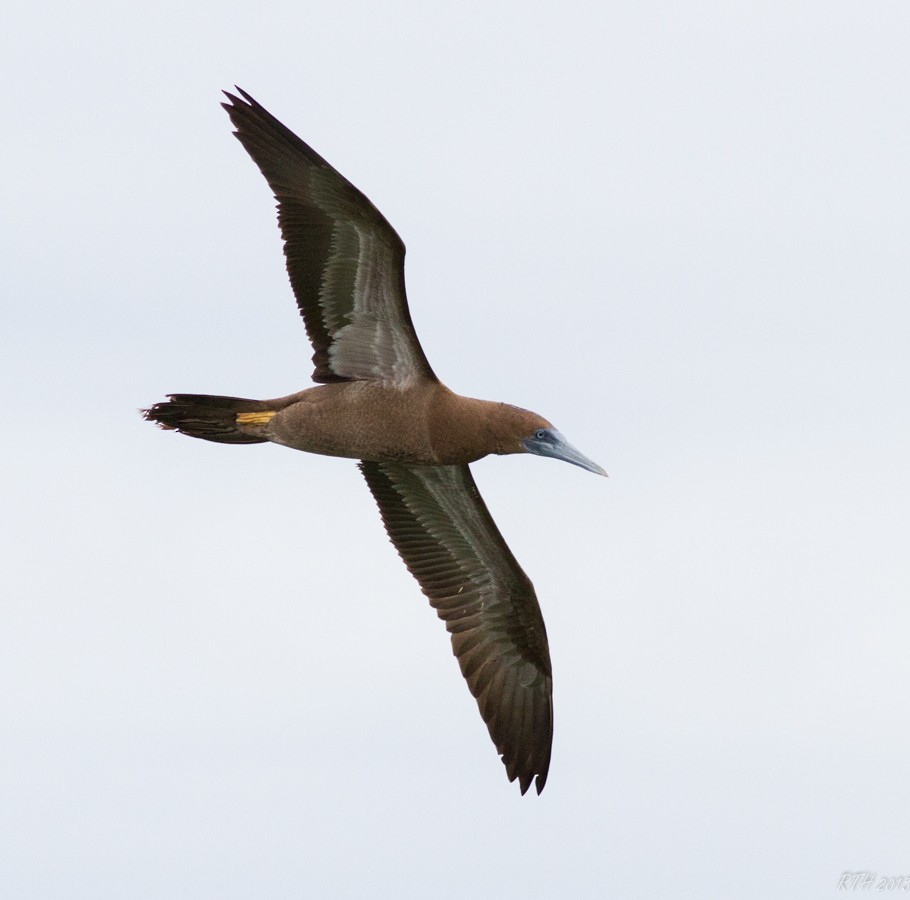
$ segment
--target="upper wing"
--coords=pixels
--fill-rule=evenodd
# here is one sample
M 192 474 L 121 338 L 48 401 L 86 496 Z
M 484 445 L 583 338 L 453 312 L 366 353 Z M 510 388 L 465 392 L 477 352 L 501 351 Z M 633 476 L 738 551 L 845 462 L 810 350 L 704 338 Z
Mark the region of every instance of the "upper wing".
M 235 134 L 261 170 L 278 200 L 279 221 L 290 280 L 314 350 L 314 381 L 380 380 L 399 384 L 421 378 L 436 379 L 419 344 L 407 306 L 404 279 L 404 243 L 375 206 L 344 177 L 239 87 L 243 100 L 225 91 L 230 103 L 223 103 L 236 129 Z
M 518 778 L 523 794 L 536 774 L 536 792 L 543 790 L 549 767 L 552 738 L 552 675 L 545 627 L 532 584 L 515 559 L 490 516 L 467 466 L 417 466 L 363 461 L 359 464 L 379 507 L 387 531 L 398 552 L 450 632 L 455 654 L 511 780 Z

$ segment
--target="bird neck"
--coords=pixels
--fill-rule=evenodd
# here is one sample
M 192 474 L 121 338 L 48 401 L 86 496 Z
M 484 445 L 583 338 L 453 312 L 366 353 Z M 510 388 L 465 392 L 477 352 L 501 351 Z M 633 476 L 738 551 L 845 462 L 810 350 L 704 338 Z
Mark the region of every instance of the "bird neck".
M 435 453 L 442 464 L 466 464 L 491 454 L 507 454 L 525 452 L 520 440 L 526 432 L 530 433 L 534 426 L 524 420 L 535 415 L 507 404 L 476 399 L 458 395 L 446 389 L 435 409 L 432 418 L 432 440 Z

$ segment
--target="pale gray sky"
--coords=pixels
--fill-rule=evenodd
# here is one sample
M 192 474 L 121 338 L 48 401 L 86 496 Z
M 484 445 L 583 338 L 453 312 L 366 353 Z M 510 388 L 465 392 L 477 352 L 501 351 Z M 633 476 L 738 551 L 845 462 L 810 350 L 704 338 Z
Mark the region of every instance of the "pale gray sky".
M 844 870 L 910 876 L 910 351 L 910 9 L 905 2 L 669 3 L 105 3 L 13 3 L 0 36 L 3 451 L 0 469 L 0 892 L 4 897 L 199 900 L 320 897 L 831 897 Z M 610 480 L 537 458 L 487 459 L 473 470 L 499 526 L 536 585 L 550 634 L 556 705 L 555 753 L 545 794 L 521 798 L 497 758 L 438 621 L 389 544 L 355 464 L 265 447 L 223 447 L 155 431 L 135 411 L 174 390 L 276 397 L 308 385 L 310 351 L 286 281 L 272 201 L 264 180 L 231 134 L 218 91 L 239 83 L 363 189 L 406 240 L 411 313 L 433 368 L 455 391 L 535 408 L 610 472 Z

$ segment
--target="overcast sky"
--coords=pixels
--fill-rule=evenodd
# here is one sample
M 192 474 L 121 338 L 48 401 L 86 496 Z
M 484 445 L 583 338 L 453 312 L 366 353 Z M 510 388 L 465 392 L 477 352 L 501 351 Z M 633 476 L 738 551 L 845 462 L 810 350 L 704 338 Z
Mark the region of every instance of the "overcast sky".
M 844 871 L 910 877 L 910 7 L 902 2 L 336 3 L 13 3 L 0 34 L 0 282 L 3 403 L 0 502 L 0 894 L 14 899 L 461 898 L 831 897 Z M 154 430 L 135 411 L 177 390 L 273 398 L 309 386 L 310 349 L 287 284 L 270 190 L 231 132 L 218 91 L 240 84 L 363 190 L 405 239 L 411 315 L 433 369 L 456 391 L 536 409 L 610 473 L 609 480 L 538 457 L 492 458 L 472 467 L 494 518 L 535 584 L 548 627 L 555 678 L 556 732 L 549 784 L 540 798 L 510 785 L 452 656 L 447 634 L 389 544 L 354 462 L 306 456 L 277 446 L 225 447 Z

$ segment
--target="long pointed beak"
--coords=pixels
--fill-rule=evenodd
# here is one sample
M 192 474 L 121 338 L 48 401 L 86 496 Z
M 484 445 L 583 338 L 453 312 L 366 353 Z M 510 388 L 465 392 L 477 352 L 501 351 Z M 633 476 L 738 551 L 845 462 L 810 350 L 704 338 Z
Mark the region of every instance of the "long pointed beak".
M 606 471 L 575 448 L 558 431 L 548 430 L 540 440 L 535 437 L 527 439 L 522 442 L 528 451 L 537 455 L 550 457 L 576 465 L 591 472 L 607 477 Z

